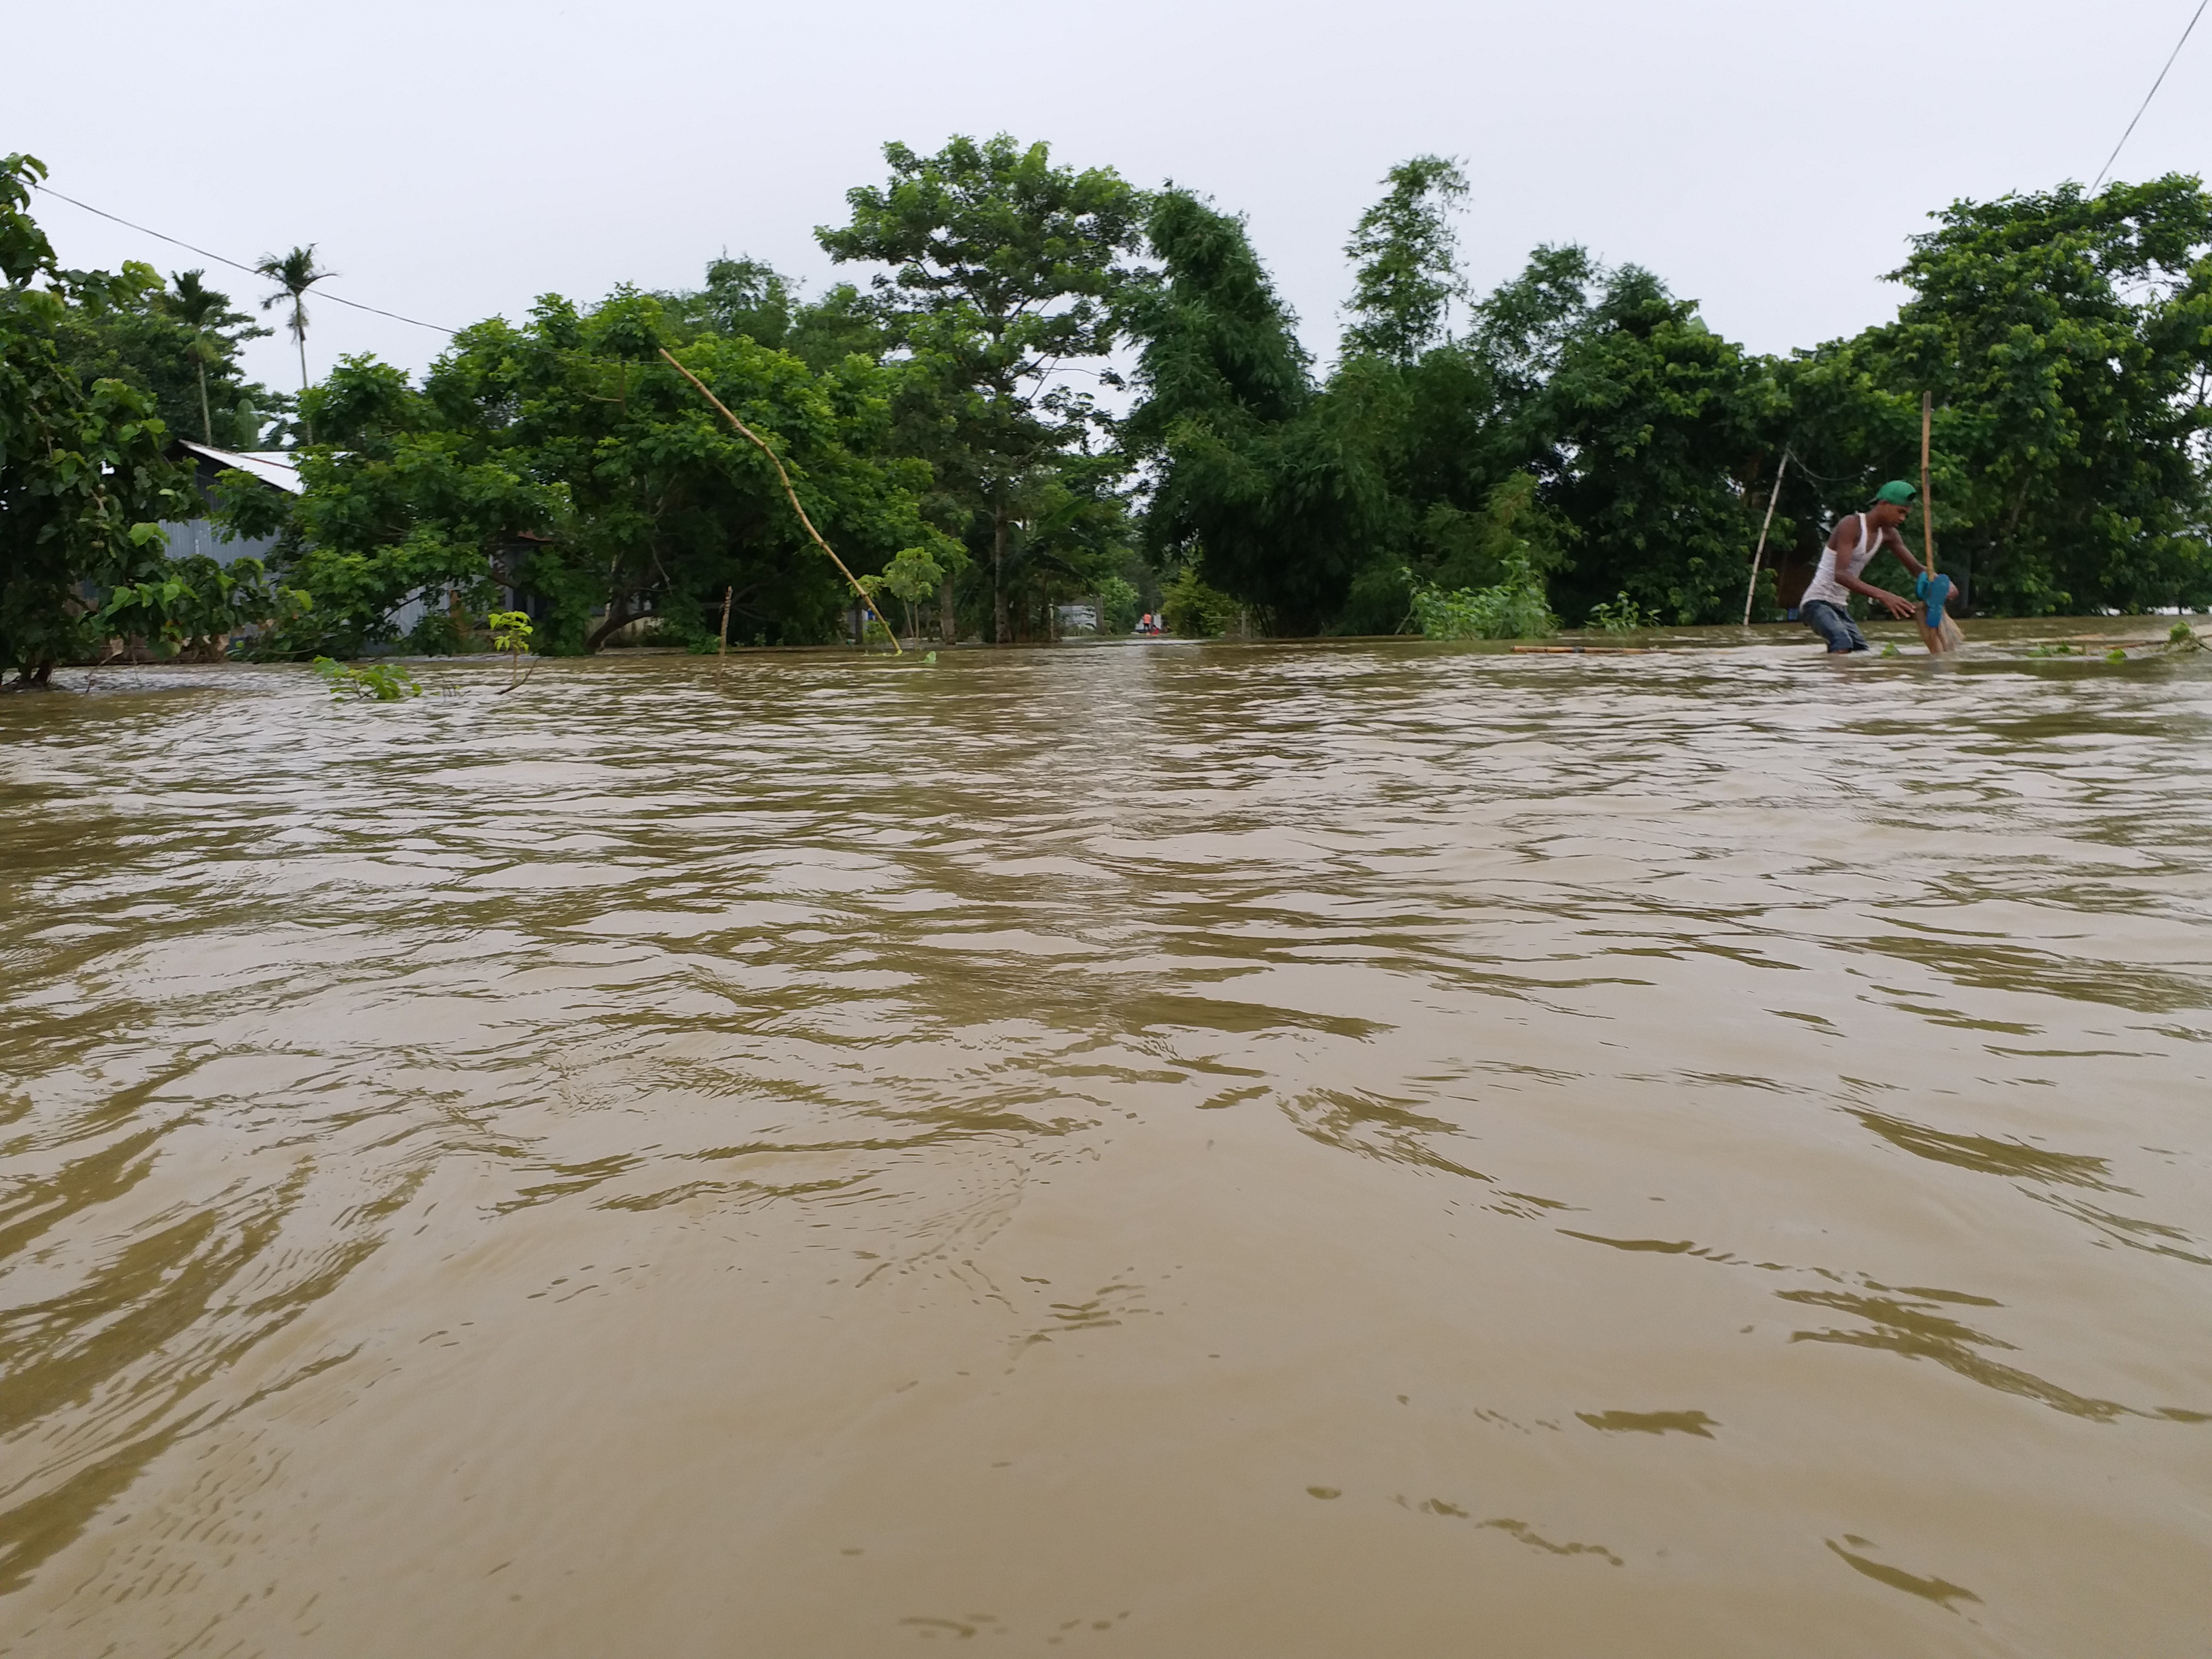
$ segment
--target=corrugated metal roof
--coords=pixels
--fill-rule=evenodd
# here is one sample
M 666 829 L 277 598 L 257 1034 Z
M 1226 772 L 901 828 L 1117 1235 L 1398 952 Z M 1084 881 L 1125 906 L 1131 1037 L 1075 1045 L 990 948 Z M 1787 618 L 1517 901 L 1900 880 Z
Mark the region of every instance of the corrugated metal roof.
M 298 476 L 295 457 L 289 451 L 228 452 L 188 441 L 179 441 L 180 447 L 225 467 L 244 471 L 294 495 L 302 493 L 304 488 Z

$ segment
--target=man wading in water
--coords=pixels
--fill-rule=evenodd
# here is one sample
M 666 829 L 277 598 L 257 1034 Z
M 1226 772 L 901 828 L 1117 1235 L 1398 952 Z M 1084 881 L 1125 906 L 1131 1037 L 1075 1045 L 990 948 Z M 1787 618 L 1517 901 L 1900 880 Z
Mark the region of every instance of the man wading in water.
M 1897 594 L 1866 583 L 1860 575 L 1876 551 L 1886 544 L 1917 578 L 1923 568 L 1906 549 L 1896 528 L 1906 520 L 1917 491 L 1908 482 L 1894 481 L 1883 484 L 1869 510 L 1841 520 L 1829 538 L 1814 575 L 1800 600 L 1799 617 L 1826 641 L 1830 654 L 1869 651 L 1869 643 L 1847 611 L 1849 595 L 1855 592 L 1884 606 L 1893 618 L 1902 620 L 1913 617 L 1919 606 Z

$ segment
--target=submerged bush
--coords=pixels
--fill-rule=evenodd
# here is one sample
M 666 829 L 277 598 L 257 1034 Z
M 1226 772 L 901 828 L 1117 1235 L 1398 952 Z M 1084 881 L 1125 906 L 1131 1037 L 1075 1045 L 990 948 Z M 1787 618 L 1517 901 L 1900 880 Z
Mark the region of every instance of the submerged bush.
M 327 657 L 318 656 L 312 665 L 337 701 L 397 702 L 422 696 L 422 687 L 406 669 L 396 664 L 370 664 L 350 667 Z
M 1556 631 L 1559 623 L 1550 608 L 1542 578 L 1525 557 L 1516 553 L 1508 562 L 1505 580 L 1492 587 L 1448 591 L 1415 580 L 1413 583 L 1413 614 L 1425 636 L 1434 639 L 1508 639 L 1543 637 Z
M 1660 626 L 1661 619 L 1657 612 L 1645 611 L 1623 589 L 1613 602 L 1598 604 L 1591 608 L 1587 624 L 1591 629 L 1609 633 L 1625 633 Z

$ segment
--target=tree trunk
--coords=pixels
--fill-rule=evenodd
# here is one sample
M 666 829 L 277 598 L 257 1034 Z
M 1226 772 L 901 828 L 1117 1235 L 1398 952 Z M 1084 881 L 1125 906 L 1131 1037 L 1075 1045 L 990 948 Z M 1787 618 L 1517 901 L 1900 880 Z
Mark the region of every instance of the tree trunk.
M 1002 582 L 1002 567 L 1007 536 L 1008 516 L 1003 504 L 994 507 L 992 575 L 994 644 L 1004 645 L 1011 642 L 1008 599 Z
M 210 410 L 205 381 L 204 362 L 196 364 L 198 379 L 199 396 L 203 411 L 204 430 L 204 442 L 210 447 L 213 447 Z
M 956 644 L 957 624 L 953 579 L 949 574 L 943 580 L 939 591 L 939 628 L 942 642 L 948 647 Z
M 305 325 L 298 325 L 295 306 L 295 337 L 298 347 L 302 390 L 302 402 L 301 418 L 307 442 L 311 446 L 313 442 L 311 422 L 307 420 L 304 410 L 304 398 L 309 385 L 304 350 Z
M 626 593 L 610 602 L 605 617 L 599 626 L 587 635 L 584 648 L 586 655 L 595 653 L 612 634 L 645 613 L 630 611 L 626 603 L 629 594 Z

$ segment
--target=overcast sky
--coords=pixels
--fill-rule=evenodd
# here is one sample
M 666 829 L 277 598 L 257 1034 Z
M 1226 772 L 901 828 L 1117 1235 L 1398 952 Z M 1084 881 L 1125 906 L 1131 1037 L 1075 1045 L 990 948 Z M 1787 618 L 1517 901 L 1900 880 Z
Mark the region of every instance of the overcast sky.
M 1856 331 L 1891 313 L 1899 291 L 1881 281 L 1934 207 L 2094 178 L 2193 11 L 2197 0 L 1862 0 L 1850 3 L 1552 0 L 1552 4 L 1125 0 L 1121 3 L 710 4 L 700 0 L 384 0 L 374 6 L 112 0 L 85 7 L 12 1 L 4 23 L 12 74 L 0 145 L 45 159 L 58 190 L 237 260 L 312 240 L 346 297 L 449 326 L 524 311 L 546 289 L 591 300 L 624 279 L 651 289 L 693 284 L 721 250 L 755 254 L 817 287 L 832 276 L 811 228 L 842 219 L 845 189 L 881 179 L 883 140 L 932 150 L 954 132 L 1048 139 L 1060 161 L 1112 167 L 1144 185 L 1171 179 L 1242 213 L 1316 353 L 1334 351 L 1347 281 L 1341 246 L 1389 165 L 1421 152 L 1463 157 L 1474 187 L 1462 234 L 1465 268 L 1485 288 L 1512 274 L 1534 244 L 1577 240 L 1606 260 L 1642 262 L 1752 349 L 1775 352 Z M 2204 171 L 2212 151 L 2212 22 L 2198 29 L 2119 160 L 2118 177 Z M 310 368 L 362 350 L 420 370 L 442 345 L 437 334 L 326 303 L 311 307 Z M 106 267 L 141 257 L 169 271 L 209 263 L 45 198 L 37 210 L 66 264 Z M 252 346 L 251 371 L 281 387 L 297 384 L 289 340 Z M 260 279 L 211 265 L 213 284 L 258 301 Z

